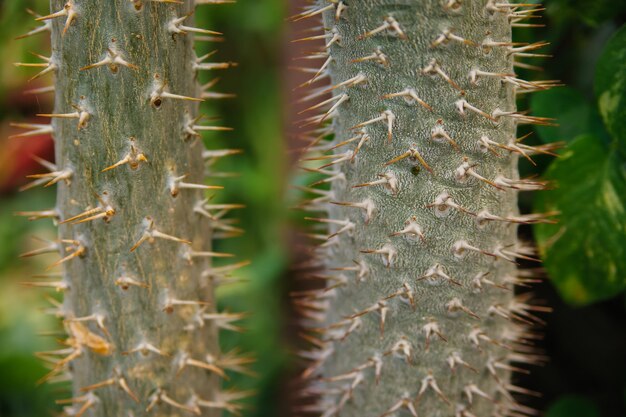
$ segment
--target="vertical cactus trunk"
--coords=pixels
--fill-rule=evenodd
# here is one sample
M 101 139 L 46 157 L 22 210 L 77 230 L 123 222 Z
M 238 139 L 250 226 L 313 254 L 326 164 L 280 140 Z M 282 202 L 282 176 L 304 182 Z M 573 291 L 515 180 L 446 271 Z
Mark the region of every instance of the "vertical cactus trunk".
M 518 191 L 542 189 L 542 183 L 518 179 L 518 157 L 546 150 L 530 148 L 516 140 L 516 127 L 519 122 L 544 123 L 548 122 L 516 112 L 515 91 L 541 89 L 540 85 L 515 78 L 514 57 L 525 49 L 534 49 L 537 45 L 522 47 L 512 43 L 512 25 L 531 13 L 508 3 L 489 0 L 429 0 L 413 2 L 363 0 L 359 1 L 320 1 L 296 18 L 323 16 L 325 50 L 317 56 L 325 63 L 313 80 L 329 76 L 332 89 L 322 87 L 311 96 L 332 92 L 332 98 L 310 108 L 328 110 L 308 120 L 311 125 L 331 120 L 334 139 L 329 146 L 319 139 L 330 131 L 325 127 L 318 131 L 309 161 L 320 161 L 313 170 L 328 177 L 331 187 L 307 207 L 328 214 L 311 219 L 330 226 L 317 253 L 327 272 L 328 287 L 298 300 L 312 322 L 315 349 L 304 354 L 314 361 L 304 374 L 313 377 L 308 392 L 322 398 L 309 409 L 327 417 L 407 415 L 437 417 L 523 416 L 534 411 L 517 403 L 511 394 L 528 392 L 511 384 L 511 371 L 540 359 L 527 344 L 534 337 L 529 325 L 538 320 L 525 296 L 515 296 L 512 287 L 528 274 L 516 269 L 516 258 L 526 258 L 530 251 L 517 240 L 517 224 L 545 221 L 540 215 L 520 215 L 517 206 Z
M 138 0 L 65 1 L 51 0 L 51 15 L 38 19 L 51 22 L 52 54 L 44 71 L 55 72 L 55 110 L 50 114 L 56 149 L 56 167 L 44 177 L 59 185 L 56 212 L 60 220 L 58 249 L 61 255 L 62 279 L 53 286 L 66 292 L 60 311 L 68 334 L 67 348 L 51 354 L 62 354 L 48 378 L 64 373 L 72 374 L 73 398 L 66 402 L 66 415 L 112 416 L 179 415 L 191 413 L 204 416 L 219 416 L 221 409 L 232 407 L 229 397 L 218 390 L 226 365 L 219 353 L 217 333 L 220 321 L 230 319 L 215 312 L 211 258 L 221 255 L 211 252 L 212 231 L 203 192 L 214 187 L 204 185 L 204 147 L 198 132 L 208 128 L 197 125 L 200 90 L 196 76 L 199 62 L 193 50 L 193 32 L 213 34 L 193 27 L 194 1 Z

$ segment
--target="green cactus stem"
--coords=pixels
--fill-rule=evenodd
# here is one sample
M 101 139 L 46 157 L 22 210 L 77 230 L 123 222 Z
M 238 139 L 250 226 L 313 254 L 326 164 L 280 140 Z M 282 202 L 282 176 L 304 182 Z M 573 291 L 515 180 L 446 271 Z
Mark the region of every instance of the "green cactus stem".
M 93 1 L 51 0 L 51 14 L 37 18 L 46 24 L 31 34 L 51 30 L 52 52 L 37 76 L 54 73 L 55 111 L 40 116 L 51 118 L 51 125 L 23 125 L 30 130 L 20 136 L 29 136 L 34 130 L 52 133 L 55 143 L 56 163 L 42 162 L 51 172 L 36 176 L 34 185 L 58 185 L 57 208 L 30 217 L 55 217 L 59 224 L 59 239 L 40 251 L 59 252 L 60 259 L 51 267 L 61 267 L 57 280 L 31 283 L 64 291 L 64 301 L 54 312 L 61 317 L 69 336 L 60 350 L 41 354 L 54 364 L 45 380 L 72 378 L 73 396 L 64 402 L 66 416 L 169 416 L 178 415 L 219 416 L 223 410 L 237 411 L 239 406 L 232 402 L 246 394 L 220 389 L 228 371 L 240 372 L 250 359 L 219 351 L 218 330 L 241 318 L 238 314 L 220 313 L 215 310 L 214 284 L 237 266 L 212 268 L 211 258 L 231 256 L 211 251 L 214 227 L 221 219 L 213 214 L 238 207 L 211 204 L 204 194 L 223 187 L 203 184 L 208 164 L 235 151 L 206 151 L 199 132 L 226 128 L 204 125 L 199 114 L 199 102 L 216 96 L 198 84 L 198 71 L 228 68 L 231 63 L 208 63 L 194 53 L 194 33 L 209 40 L 219 33 L 194 27 L 193 14 L 196 4 L 217 4 L 221 1 L 127 0 Z
M 546 309 L 529 304 L 528 295 L 514 295 L 513 285 L 526 283 L 528 272 L 517 270 L 516 259 L 529 259 L 533 251 L 517 239 L 517 225 L 547 221 L 544 215 L 520 215 L 517 206 L 518 192 L 543 189 L 544 182 L 518 178 L 518 158 L 549 151 L 548 147 L 528 147 L 515 138 L 518 123 L 550 123 L 547 119 L 528 116 L 516 110 L 516 93 L 548 88 L 549 84 L 519 80 L 515 74 L 516 59 L 541 45 L 519 45 L 512 42 L 512 28 L 534 13 L 534 8 L 489 0 L 444 0 L 406 1 L 374 0 L 348 1 L 317 1 L 295 19 L 323 16 L 324 34 L 306 39 L 323 39 L 325 47 L 315 55 L 323 64 L 308 85 L 329 78 L 331 87 L 322 85 L 308 98 L 325 97 L 309 110 L 323 110 L 304 122 L 314 128 L 305 167 L 325 176 L 331 187 L 312 190 L 317 195 L 304 206 L 318 213 L 309 220 L 329 226 L 327 233 L 321 235 L 315 265 L 322 265 L 326 272 L 311 272 L 326 279 L 327 289 L 306 293 L 296 300 L 312 329 L 313 349 L 302 354 L 313 361 L 304 374 L 311 380 L 306 392 L 319 399 L 307 409 L 325 417 L 380 417 L 387 416 L 470 417 L 533 415 L 533 410 L 521 404 L 513 395 L 531 393 L 511 383 L 511 373 L 543 359 L 528 345 L 534 336 L 532 325 L 541 320 L 533 313 Z M 322 139 L 332 132 L 332 143 Z

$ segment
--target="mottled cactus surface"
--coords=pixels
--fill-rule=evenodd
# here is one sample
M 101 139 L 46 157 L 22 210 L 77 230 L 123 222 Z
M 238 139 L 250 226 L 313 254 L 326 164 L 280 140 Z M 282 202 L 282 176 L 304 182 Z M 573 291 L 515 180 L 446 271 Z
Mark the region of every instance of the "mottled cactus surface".
M 302 353 L 313 362 L 304 375 L 311 379 L 307 392 L 318 400 L 306 409 L 323 416 L 362 417 L 388 416 L 471 417 L 532 415 L 535 411 L 520 404 L 513 395 L 531 393 L 511 383 L 511 373 L 542 359 L 528 344 L 535 336 L 530 326 L 539 320 L 532 312 L 545 309 L 528 304 L 528 295 L 515 295 L 512 286 L 530 281 L 529 273 L 517 270 L 516 261 L 533 253 L 517 239 L 518 224 L 547 221 L 543 215 L 520 215 L 517 207 L 518 191 L 543 189 L 544 183 L 519 178 L 517 159 L 550 149 L 525 146 L 515 135 L 519 123 L 550 123 L 545 119 L 528 116 L 516 110 L 516 93 L 546 89 L 550 82 L 528 82 L 515 77 L 516 60 L 541 46 L 512 43 L 512 28 L 537 12 L 533 7 L 483 0 L 444 0 L 404 1 L 382 0 L 342 1 L 318 1 L 295 19 L 323 16 L 323 34 L 306 39 L 324 39 L 323 51 L 307 56 L 324 63 L 309 84 L 325 79 L 331 83 L 312 92 L 310 98 L 323 98 L 309 110 L 324 110 L 304 122 L 318 127 L 311 133 L 306 169 L 326 176 L 316 184 L 331 184 L 311 191 L 318 195 L 303 206 L 316 213 L 310 220 L 330 227 L 314 236 L 321 240 L 313 265 L 325 268 L 310 274 L 326 279 L 327 289 L 302 293 L 296 301 L 307 318 L 314 349 Z M 334 134 L 332 142 L 324 141 L 327 134 Z
M 51 14 L 37 19 L 48 23 L 38 31 L 51 30 L 52 52 L 41 73 L 54 72 L 55 109 L 44 117 L 52 118 L 51 126 L 23 125 L 33 130 L 52 133 L 57 151 L 55 164 L 42 161 L 52 172 L 36 176 L 35 184 L 58 185 L 56 209 L 31 215 L 35 217 L 54 217 L 59 224 L 59 239 L 40 251 L 59 252 L 60 258 L 52 267 L 61 267 L 57 279 L 31 283 L 36 286 L 53 287 L 64 292 L 64 301 L 54 312 L 62 318 L 68 337 L 62 350 L 40 353 L 53 367 L 44 380 L 72 379 L 73 397 L 63 402 L 66 415 L 123 417 L 196 415 L 217 416 L 225 409 L 236 411 L 238 407 L 230 402 L 242 395 L 219 390 L 226 371 L 241 371 L 248 359 L 220 353 L 217 335 L 219 327 L 235 329 L 229 323 L 241 317 L 215 311 L 214 282 L 234 267 L 211 268 L 211 258 L 229 255 L 211 252 L 211 241 L 225 211 L 237 206 L 210 204 L 206 190 L 222 188 L 203 184 L 208 164 L 232 151 L 205 151 L 199 131 L 225 129 L 200 123 L 199 100 L 214 97 L 198 84 L 198 71 L 226 68 L 229 63 L 206 63 L 193 52 L 194 32 L 206 40 L 218 33 L 194 27 L 193 14 L 196 4 L 216 4 L 224 1 L 124 0 L 79 1 L 51 0 Z

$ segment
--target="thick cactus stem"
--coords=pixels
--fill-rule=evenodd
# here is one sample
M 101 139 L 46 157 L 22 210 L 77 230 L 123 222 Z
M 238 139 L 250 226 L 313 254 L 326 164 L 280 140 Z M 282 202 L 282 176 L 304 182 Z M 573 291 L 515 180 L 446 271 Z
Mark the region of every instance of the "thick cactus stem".
M 309 161 L 322 160 L 315 171 L 328 176 L 331 187 L 306 207 L 328 213 L 328 217 L 311 219 L 331 226 L 317 253 L 327 271 L 328 289 L 306 294 L 298 303 L 312 321 L 315 349 L 305 353 L 314 363 L 305 373 L 313 378 L 308 392 L 321 398 L 311 409 L 326 417 L 407 415 L 436 417 L 519 416 L 534 412 L 518 403 L 510 394 L 528 391 L 511 385 L 510 374 L 521 365 L 540 360 L 526 344 L 534 335 L 528 328 L 536 319 L 526 297 L 515 297 L 511 287 L 525 280 L 516 267 L 516 258 L 528 258 L 529 251 L 517 238 L 517 224 L 545 220 L 540 216 L 520 216 L 517 206 L 517 191 L 543 188 L 542 183 L 518 179 L 518 157 L 541 151 L 519 143 L 515 135 L 518 122 L 545 123 L 516 111 L 515 92 L 521 89 L 533 90 L 541 87 L 514 77 L 514 57 L 533 46 L 520 47 L 511 41 L 512 26 L 528 12 L 514 5 L 490 0 L 454 1 L 431 0 L 411 2 L 369 0 L 357 1 L 319 1 L 298 18 L 323 15 L 325 49 L 317 56 L 325 63 L 312 81 L 329 76 L 332 87 L 315 94 L 332 91 L 334 97 L 311 108 L 328 110 L 306 122 L 313 125 L 332 119 L 333 143 L 326 146 L 316 137 Z M 324 128 L 318 131 L 321 137 L 329 132 Z
M 69 335 L 66 349 L 53 353 L 61 356 L 49 377 L 67 372 L 71 374 L 74 396 L 65 402 L 67 415 L 111 416 L 182 415 L 218 416 L 223 408 L 232 407 L 229 395 L 218 391 L 226 369 L 238 361 L 220 356 L 217 337 L 220 320 L 236 320 L 215 312 L 210 258 L 222 255 L 211 252 L 212 231 L 205 211 L 204 189 L 221 188 L 204 185 L 203 145 L 197 134 L 198 106 L 202 92 L 196 78 L 197 58 L 194 52 L 192 32 L 215 34 L 192 26 L 193 1 L 139 0 L 112 0 L 104 2 L 51 0 L 51 14 L 37 20 L 51 21 L 52 54 L 44 70 L 56 72 L 54 112 L 43 116 L 51 117 L 56 149 L 56 162 L 50 182 L 58 184 L 59 243 L 54 246 L 61 254 L 62 281 L 55 286 L 66 293 L 60 312 Z

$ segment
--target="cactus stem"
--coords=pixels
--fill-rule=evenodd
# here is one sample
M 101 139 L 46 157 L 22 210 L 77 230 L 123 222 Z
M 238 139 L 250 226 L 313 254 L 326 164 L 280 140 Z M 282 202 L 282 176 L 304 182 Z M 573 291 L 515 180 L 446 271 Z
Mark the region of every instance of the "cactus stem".
M 45 16 L 39 17 L 34 20 L 39 21 L 43 21 L 57 18 L 67 16 L 63 29 L 62 34 L 64 36 L 67 31 L 72 23 L 76 20 L 78 14 L 77 10 L 75 6 L 74 0 L 68 0 L 62 9 L 54 13 Z
M 31 219 L 50 218 L 59 225 L 59 240 L 48 241 L 23 256 L 57 252 L 60 259 L 47 269 L 62 265 L 61 273 L 40 275 L 23 285 L 66 291 L 63 303 L 53 299 L 46 313 L 62 318 L 69 337 L 63 341 L 67 348 L 38 355 L 53 367 L 39 382 L 71 381 L 74 397 L 63 402 L 65 415 L 78 416 L 174 414 L 184 411 L 203 416 L 218 416 L 218 409 L 241 410 L 241 406 L 229 402 L 245 397 L 242 393 L 226 393 L 218 389 L 227 369 L 242 373 L 248 360 L 232 353 L 219 354 L 218 329 L 241 330 L 234 323 L 243 315 L 215 312 L 214 287 L 235 281 L 230 274 L 248 262 L 212 268 L 212 258 L 229 258 L 233 255 L 212 250 L 212 240 L 243 233 L 223 216 L 240 205 L 210 204 L 203 191 L 223 188 L 201 183 L 206 172 L 215 177 L 227 176 L 209 168 L 219 158 L 241 152 L 237 150 L 206 151 L 198 138 L 202 131 L 227 131 L 231 128 L 201 124 L 198 103 L 206 99 L 220 99 L 234 96 L 210 91 L 219 79 L 200 86 L 197 79 L 199 70 L 221 70 L 237 65 L 230 62 L 209 62 L 214 52 L 197 58 L 193 46 L 194 40 L 221 41 L 217 36 L 203 36 L 195 40 L 193 34 L 221 35 L 214 31 L 193 27 L 193 10 L 197 4 L 219 4 L 231 1 L 159 0 L 110 0 L 110 13 L 102 13 L 100 5 L 74 0 L 51 0 L 51 14 L 35 18 L 44 24 L 19 37 L 26 37 L 50 30 L 53 54 L 49 57 L 35 54 L 42 62 L 15 64 L 40 70 L 31 80 L 55 71 L 55 86 L 32 89 L 29 94 L 55 92 L 55 109 L 38 115 L 53 119 L 50 124 L 17 123 L 13 126 L 26 130 L 14 137 L 29 137 L 51 134 L 55 142 L 55 163 L 35 158 L 48 172 L 30 176 L 32 181 L 23 188 L 57 183 L 57 209 L 18 213 Z M 185 378 L 176 380 L 176 361 L 185 356 Z M 195 393 L 205 389 L 213 402 L 199 402 Z M 204 217 L 190 216 L 189 207 Z
M 191 241 L 175 237 L 161 232 L 155 228 L 154 221 L 149 217 L 145 217 L 143 225 L 145 229 L 140 239 L 131 247 L 130 252 L 134 251 L 146 241 L 149 243 L 153 243 L 156 238 L 158 238 L 184 244 L 191 245 Z
M 205 29 L 198 28 L 186 26 L 182 24 L 190 15 L 190 14 L 181 17 L 175 18 L 168 23 L 168 30 L 173 34 L 185 34 L 189 32 L 210 35 L 222 35 L 222 33 Z
M 397 20 L 392 16 L 387 16 L 382 24 L 376 28 L 356 37 L 359 41 L 370 37 L 384 31 L 388 31 L 391 35 L 399 37 L 401 39 L 407 39 L 407 36 L 401 28 Z
M 123 66 L 137 71 L 139 67 L 126 61 L 117 50 L 115 46 L 115 39 L 113 41 L 106 51 L 106 57 L 96 63 L 90 64 L 81 68 L 80 67 L 80 71 L 84 71 L 103 66 L 108 66 L 112 73 L 118 73 L 118 66 Z

